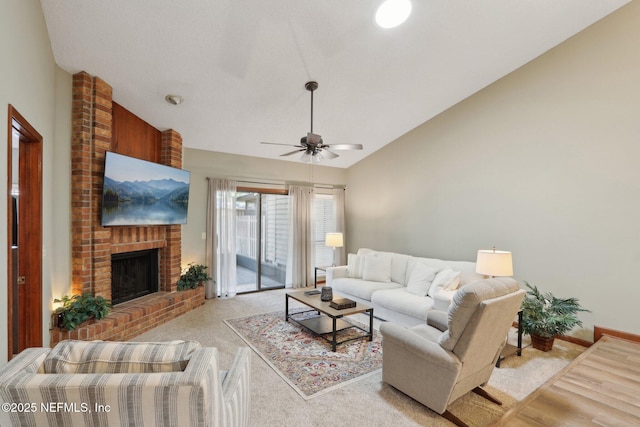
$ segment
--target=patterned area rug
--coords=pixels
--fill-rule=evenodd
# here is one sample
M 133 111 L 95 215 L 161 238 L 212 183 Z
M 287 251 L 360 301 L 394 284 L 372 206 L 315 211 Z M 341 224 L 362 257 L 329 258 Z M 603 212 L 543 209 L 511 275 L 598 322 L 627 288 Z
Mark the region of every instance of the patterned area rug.
M 338 345 L 335 353 L 331 351 L 331 345 L 321 337 L 316 336 L 295 322 L 286 322 L 284 311 L 279 311 L 224 321 L 292 387 L 305 399 L 310 399 L 380 371 L 382 367 L 382 358 L 381 335 L 375 329 L 373 342 L 365 338 Z M 338 333 L 338 342 L 363 333 L 353 327 Z M 343 319 L 368 330 L 368 327 L 347 317 Z M 313 316 L 313 313 L 297 314 L 298 319 L 302 316 Z

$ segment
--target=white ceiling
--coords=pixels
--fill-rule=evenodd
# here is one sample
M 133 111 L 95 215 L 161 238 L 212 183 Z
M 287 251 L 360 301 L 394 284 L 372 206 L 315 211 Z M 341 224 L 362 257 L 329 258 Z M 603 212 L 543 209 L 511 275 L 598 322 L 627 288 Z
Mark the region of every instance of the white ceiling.
M 320 84 L 314 95 L 314 130 L 329 144 L 363 143 L 364 151 L 341 151 L 338 159 L 322 161 L 325 166 L 348 167 L 453 105 L 514 70 L 630 1 L 626 0 L 413 0 L 413 13 L 404 25 L 387 31 L 377 27 L 372 20 L 380 0 L 45 0 L 41 1 L 56 63 L 70 73 L 84 71 L 100 77 L 112 86 L 115 101 L 161 130 L 171 128 L 181 133 L 185 147 L 277 159 L 290 148 L 258 144 L 261 140 L 295 145 L 309 131 L 310 97 L 303 84 L 314 79 Z M 165 94 L 183 95 L 184 103 L 176 107 L 165 103 Z M 295 155 L 285 159 L 299 161 Z

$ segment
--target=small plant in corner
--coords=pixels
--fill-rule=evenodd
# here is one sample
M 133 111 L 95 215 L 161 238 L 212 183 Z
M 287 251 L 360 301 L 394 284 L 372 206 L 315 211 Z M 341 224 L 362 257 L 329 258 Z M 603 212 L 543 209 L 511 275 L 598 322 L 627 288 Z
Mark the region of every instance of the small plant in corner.
M 589 312 L 589 310 L 582 308 L 576 298 L 569 298 L 563 299 L 554 297 L 550 292 L 542 293 L 536 287 L 524 282 L 529 289 L 522 303 L 523 318 L 522 323 L 522 329 L 524 333 L 531 335 L 533 347 L 545 351 L 551 350 L 554 338 L 558 335 L 562 335 L 577 326 L 582 326 L 582 322 L 577 317 L 577 312 Z
M 201 265 L 199 264 L 189 263 L 186 271 L 182 274 L 177 282 L 178 290 L 184 290 L 197 288 L 199 286 L 204 282 L 213 279 L 206 273 L 207 266 Z
M 56 310 L 56 313 L 62 315 L 62 326 L 65 330 L 72 331 L 76 329 L 81 324 L 92 318 L 98 319 L 102 319 L 108 315 L 112 306 L 111 302 L 100 296 L 96 297 L 90 293 L 72 295 L 71 297 L 66 295 L 59 299 L 53 301 L 57 303 L 62 303 L 62 307 Z

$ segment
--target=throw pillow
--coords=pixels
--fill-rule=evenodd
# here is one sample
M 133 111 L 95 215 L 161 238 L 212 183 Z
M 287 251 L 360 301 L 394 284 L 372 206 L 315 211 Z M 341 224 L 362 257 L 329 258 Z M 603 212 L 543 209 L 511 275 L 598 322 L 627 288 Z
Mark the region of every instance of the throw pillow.
M 438 268 L 427 266 L 423 264 L 416 264 L 410 276 L 407 286 L 407 291 L 415 295 L 426 296 L 437 273 L 438 273 Z
M 353 278 L 358 278 L 358 279 L 362 278 L 363 266 L 363 256 L 354 254 L 348 254 L 348 264 L 347 262 L 348 277 Z
M 193 352 L 201 345 L 197 342 L 180 340 L 154 343 L 142 342 L 77 341 L 73 340 L 64 340 L 57 344 L 49 353 L 44 361 L 44 367 L 45 373 L 138 373 L 171 372 L 183 371 L 186 367 Z
M 362 276 L 362 280 L 381 282 L 391 282 L 391 258 L 386 256 L 368 255 L 364 257 L 364 266 Z
M 434 279 L 428 291 L 428 296 L 434 297 L 439 291 L 444 289 L 449 290 L 454 290 L 458 288 L 460 281 L 461 273 L 455 271 L 450 268 L 446 268 L 438 273 Z

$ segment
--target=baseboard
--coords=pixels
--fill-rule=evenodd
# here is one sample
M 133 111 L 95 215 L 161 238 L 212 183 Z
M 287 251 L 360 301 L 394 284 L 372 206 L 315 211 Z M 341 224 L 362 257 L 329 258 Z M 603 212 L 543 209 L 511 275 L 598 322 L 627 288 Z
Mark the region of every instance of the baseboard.
M 635 342 L 640 342 L 640 335 L 630 333 L 601 327 L 599 326 L 594 326 L 594 342 L 597 342 L 602 336 L 607 335 Z
M 593 343 L 586 340 L 566 335 L 560 335 L 555 338 L 561 340 L 586 347 L 590 347 Z

